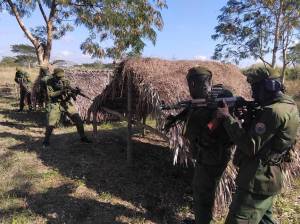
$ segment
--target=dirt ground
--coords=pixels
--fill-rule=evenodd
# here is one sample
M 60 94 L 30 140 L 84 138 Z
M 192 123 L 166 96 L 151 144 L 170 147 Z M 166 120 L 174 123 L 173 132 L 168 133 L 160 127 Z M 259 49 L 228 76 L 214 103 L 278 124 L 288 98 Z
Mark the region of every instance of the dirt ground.
M 51 141 L 51 146 L 48 150 L 41 147 L 44 131 L 45 112 L 24 112 L 18 113 L 17 91 L 12 82 L 2 78 L 0 84 L 0 223 L 11 223 L 15 224 L 30 223 L 95 223 L 103 224 L 118 223 L 144 224 L 149 223 L 179 223 L 183 218 L 192 217 L 192 193 L 190 185 L 192 177 L 192 169 L 172 166 L 172 154 L 165 143 L 156 137 L 148 133 L 145 137 L 141 136 L 137 129 L 134 139 L 134 163 L 130 168 L 126 164 L 126 123 L 102 124 L 97 135 L 91 144 L 80 143 L 75 127 L 61 127 L 56 129 Z M 277 198 L 275 205 L 275 214 L 279 223 L 299 223 L 300 205 L 300 181 L 296 181 L 294 186 Z M 87 135 L 92 138 L 92 126 L 86 125 Z M 221 218 L 215 223 L 223 223 Z

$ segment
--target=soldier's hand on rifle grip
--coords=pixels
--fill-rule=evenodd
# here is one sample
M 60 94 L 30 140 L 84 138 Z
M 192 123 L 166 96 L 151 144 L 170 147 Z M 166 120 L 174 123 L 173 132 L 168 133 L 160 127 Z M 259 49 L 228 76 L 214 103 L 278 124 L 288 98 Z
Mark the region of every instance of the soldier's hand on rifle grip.
M 224 99 L 222 107 L 218 107 L 216 113 L 216 118 L 218 119 L 222 119 L 226 117 L 230 116 L 229 108 L 226 102 L 225 101 Z

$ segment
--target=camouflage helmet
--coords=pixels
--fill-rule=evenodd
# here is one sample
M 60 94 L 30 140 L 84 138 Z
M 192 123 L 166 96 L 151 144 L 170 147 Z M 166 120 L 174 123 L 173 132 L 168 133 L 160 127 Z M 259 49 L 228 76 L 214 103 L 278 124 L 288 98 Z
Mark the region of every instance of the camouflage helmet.
M 271 69 L 262 67 L 258 67 L 260 68 L 252 68 L 245 71 L 244 73 L 247 77 L 247 81 L 251 84 L 259 83 L 260 82 L 264 80 L 272 77 L 273 75 L 273 71 Z
M 53 75 L 57 77 L 64 77 L 64 70 L 60 68 L 55 68 L 53 72 Z
M 40 75 L 44 76 L 48 75 L 49 69 L 47 67 L 41 66 L 40 69 Z
M 195 66 L 197 67 L 192 67 L 191 70 L 190 68 L 186 77 L 188 79 L 192 76 L 196 75 L 203 76 L 211 77 L 212 75 L 211 71 L 209 71 L 209 70 L 205 68 L 200 66 Z

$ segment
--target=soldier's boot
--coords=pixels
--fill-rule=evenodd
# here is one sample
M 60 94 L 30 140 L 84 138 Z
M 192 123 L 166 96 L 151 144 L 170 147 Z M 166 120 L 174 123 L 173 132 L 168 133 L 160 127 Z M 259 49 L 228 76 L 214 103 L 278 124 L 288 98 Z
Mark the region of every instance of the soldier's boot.
M 47 126 L 46 128 L 45 137 L 43 142 L 43 146 L 44 148 L 49 146 L 50 144 L 50 137 L 53 131 L 54 127 L 52 126 Z
M 92 141 L 86 137 L 84 130 L 83 122 L 80 117 L 79 114 L 75 114 L 71 116 L 72 121 L 75 123 L 77 130 L 78 133 L 80 137 L 80 141 L 83 142 L 88 143 L 92 143 Z
M 17 112 L 22 112 L 24 108 L 24 102 L 21 102 L 20 100 L 19 109 L 18 108 Z
M 20 94 L 19 108 L 20 109 L 16 111 L 19 112 L 23 111 L 25 103 L 24 105 L 25 95 L 25 93 L 21 91 Z
M 27 96 L 27 104 L 28 102 L 29 111 L 33 111 L 33 109 L 31 99 L 31 95 L 30 92 Z

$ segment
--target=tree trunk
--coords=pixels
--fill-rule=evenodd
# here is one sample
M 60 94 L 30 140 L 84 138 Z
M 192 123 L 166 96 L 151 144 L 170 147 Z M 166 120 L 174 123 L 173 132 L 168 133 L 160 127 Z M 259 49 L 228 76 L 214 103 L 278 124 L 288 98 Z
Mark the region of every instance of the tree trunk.
M 280 5 L 277 14 L 275 14 L 276 19 L 275 24 L 274 39 L 274 43 L 272 53 L 272 60 L 271 67 L 275 69 L 277 57 L 277 53 L 279 44 L 280 28 L 280 20 L 282 12 L 282 0 L 280 0 Z
M 287 49 L 283 48 L 282 53 L 282 59 L 283 63 L 281 76 L 280 79 L 282 84 L 284 84 L 285 80 L 285 76 L 287 64 L 287 59 L 286 50 Z
M 128 99 L 127 100 L 127 119 L 128 123 L 127 130 L 127 165 L 130 166 L 131 166 L 133 161 L 132 156 L 133 152 L 132 147 L 132 78 L 131 74 L 128 74 L 127 79 L 127 95 Z

